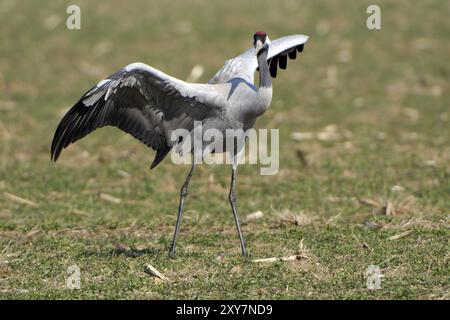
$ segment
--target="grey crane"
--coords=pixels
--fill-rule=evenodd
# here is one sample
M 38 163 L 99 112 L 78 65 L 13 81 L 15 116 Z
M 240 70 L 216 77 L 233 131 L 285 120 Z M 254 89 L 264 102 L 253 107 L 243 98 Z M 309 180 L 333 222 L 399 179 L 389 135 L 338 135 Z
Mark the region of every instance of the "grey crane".
M 51 147 L 51 160 L 56 161 L 64 148 L 98 128 L 106 126 L 115 126 L 157 151 L 150 168 L 156 167 L 177 144 L 182 143 L 182 139 L 173 140 L 170 133 L 177 129 L 185 129 L 189 132 L 194 132 L 194 123 L 200 122 L 204 130 L 212 128 L 223 132 L 230 129 L 246 131 L 253 127 L 257 118 L 265 112 L 271 103 L 272 95 L 272 86 L 271 77 L 276 78 L 278 67 L 285 70 L 288 58 L 295 59 L 298 52 L 302 52 L 308 37 L 304 35 L 291 35 L 270 41 L 266 33 L 259 31 L 253 35 L 253 47 L 236 57 L 226 61 L 222 67 L 207 84 L 188 83 L 170 76 L 143 63 L 132 63 L 103 80 L 84 94 L 74 106 L 64 115 L 55 132 Z M 232 160 L 231 184 L 229 198 L 240 242 L 242 255 L 247 255 L 236 207 L 236 171 L 242 149 L 245 143 L 245 136 L 241 136 L 234 150 L 222 149 L 229 152 Z M 175 254 L 176 244 L 189 183 L 197 162 L 193 160 L 190 169 L 181 189 L 176 225 L 170 250 L 170 255 Z M 259 70 L 259 87 L 254 86 L 254 73 Z

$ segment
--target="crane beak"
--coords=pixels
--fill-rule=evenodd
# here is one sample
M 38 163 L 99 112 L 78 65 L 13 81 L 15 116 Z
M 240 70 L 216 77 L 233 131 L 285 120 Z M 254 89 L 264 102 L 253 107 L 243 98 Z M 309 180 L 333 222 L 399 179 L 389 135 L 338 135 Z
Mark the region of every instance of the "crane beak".
M 257 40 L 255 44 L 255 55 L 257 55 L 257 54 L 261 49 L 263 46 L 263 44 L 261 40 Z

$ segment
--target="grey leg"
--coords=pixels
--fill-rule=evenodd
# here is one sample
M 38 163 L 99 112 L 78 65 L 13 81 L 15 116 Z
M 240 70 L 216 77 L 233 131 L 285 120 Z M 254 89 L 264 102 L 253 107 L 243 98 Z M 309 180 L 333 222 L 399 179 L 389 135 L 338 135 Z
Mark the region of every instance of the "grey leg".
M 176 241 L 178 236 L 179 230 L 180 225 L 183 212 L 184 202 L 187 195 L 189 182 L 192 176 L 192 174 L 195 168 L 195 162 L 193 161 L 192 165 L 183 185 L 180 192 L 180 198 L 178 212 L 177 220 L 172 242 L 169 255 L 172 256 L 176 255 L 175 254 L 176 248 Z
M 231 205 L 233 214 L 234 217 L 237 230 L 240 239 L 241 251 L 243 256 L 247 256 L 244 240 L 241 229 L 238 216 L 237 214 L 236 205 L 237 198 L 236 193 L 236 169 L 237 165 L 232 168 L 231 184 L 229 196 L 229 201 Z

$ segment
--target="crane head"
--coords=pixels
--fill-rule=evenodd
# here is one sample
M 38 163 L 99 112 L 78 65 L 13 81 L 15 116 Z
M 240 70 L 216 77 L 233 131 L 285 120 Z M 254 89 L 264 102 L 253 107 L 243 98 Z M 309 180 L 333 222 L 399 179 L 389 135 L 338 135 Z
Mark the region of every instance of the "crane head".
M 255 48 L 255 55 L 256 55 L 263 49 L 268 49 L 268 44 L 269 46 L 270 41 L 266 33 L 262 31 L 257 31 L 253 36 L 253 40 L 254 38 L 253 44 Z

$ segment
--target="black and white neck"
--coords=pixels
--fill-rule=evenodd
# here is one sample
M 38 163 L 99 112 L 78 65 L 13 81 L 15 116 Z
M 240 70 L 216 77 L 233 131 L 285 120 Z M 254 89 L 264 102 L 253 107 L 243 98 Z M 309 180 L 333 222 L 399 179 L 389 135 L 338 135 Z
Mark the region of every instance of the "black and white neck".
M 259 85 L 260 87 L 271 88 L 272 86 L 272 82 L 269 70 L 268 61 L 267 63 L 268 50 L 268 46 L 264 44 L 263 48 L 260 49 L 257 54 L 257 58 L 259 71 Z
M 259 114 L 263 113 L 269 106 L 271 102 L 272 96 L 272 82 L 267 59 L 268 57 L 269 45 L 270 41 L 266 33 L 261 31 L 259 31 L 254 34 L 253 38 L 253 42 L 257 59 L 259 72 L 259 83 L 258 94 L 261 102 L 260 107 Z
M 268 46 L 266 43 L 257 53 L 257 57 L 259 72 L 259 84 L 258 93 L 262 103 L 261 106 L 262 107 L 261 114 L 270 106 L 272 98 L 272 82 L 268 64 L 267 60 L 268 52 Z

